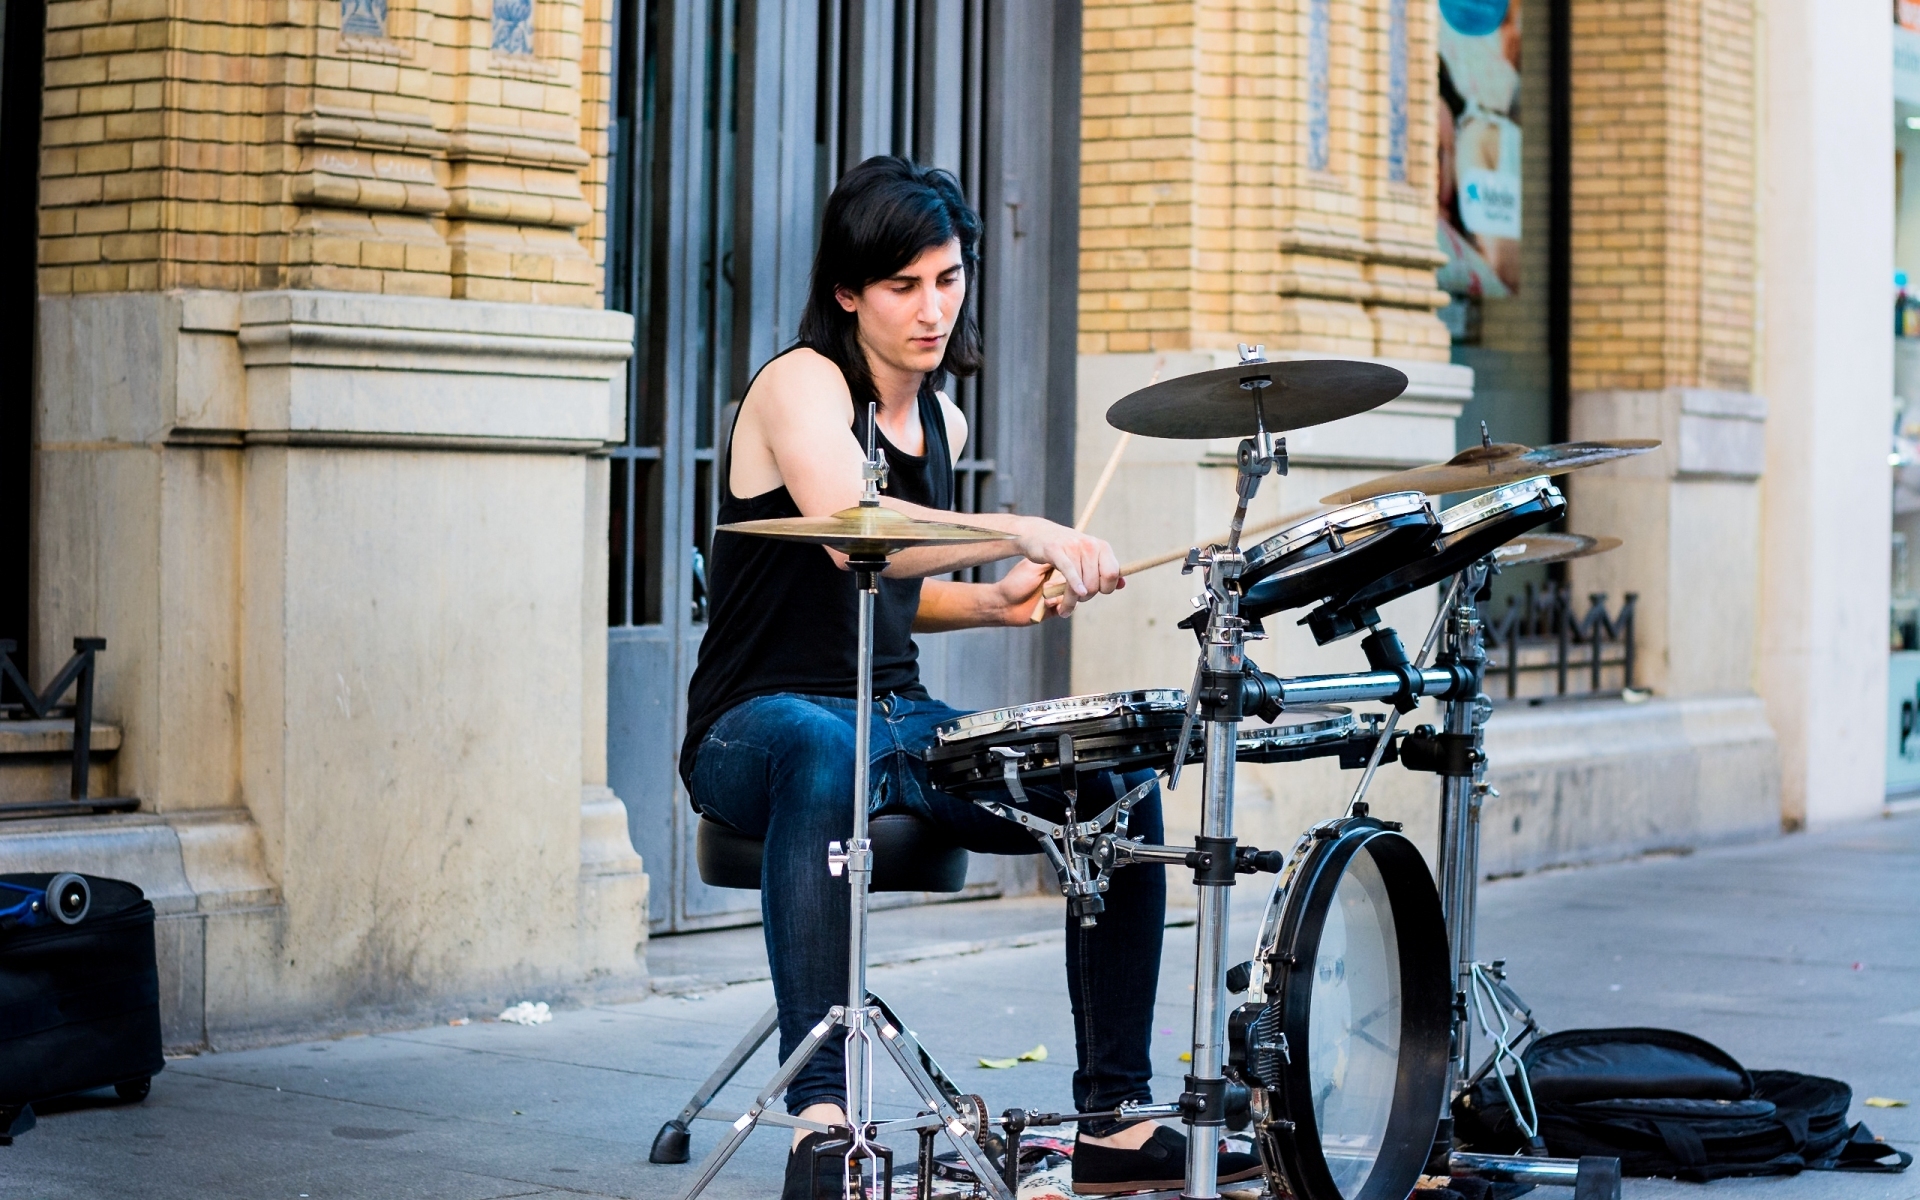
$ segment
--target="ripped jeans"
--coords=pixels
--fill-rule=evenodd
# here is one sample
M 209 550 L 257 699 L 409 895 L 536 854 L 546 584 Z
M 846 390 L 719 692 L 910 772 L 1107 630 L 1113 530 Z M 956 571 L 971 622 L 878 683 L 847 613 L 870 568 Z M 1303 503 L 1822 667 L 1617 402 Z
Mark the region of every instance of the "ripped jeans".
M 691 773 L 693 805 L 703 814 L 765 842 L 761 890 L 764 931 L 779 1015 L 780 1053 L 784 1061 L 829 1008 L 846 1000 L 849 887 L 827 871 L 827 843 L 851 837 L 855 700 L 796 694 L 778 694 L 747 700 L 724 713 L 703 738 Z M 1165 868 L 1135 864 L 1113 874 L 1099 925 L 1089 930 L 1066 918 L 1066 973 L 1078 1047 L 1072 1099 L 1080 1112 L 1151 1100 L 1149 1053 L 1165 911 Z M 1041 852 L 1033 838 L 1013 823 L 930 787 L 922 754 L 938 725 L 964 714 L 940 702 L 894 695 L 877 701 L 872 726 L 869 811 L 910 811 L 939 826 L 970 852 L 1023 855 Z M 793 1114 L 818 1101 L 845 1104 L 842 1036 L 834 1035 L 819 1049 L 786 1090 L 787 1107 Z M 1132 809 L 1131 835 L 1151 843 L 1164 840 L 1160 796 L 1157 787 Z M 1063 795 L 1054 787 L 1028 787 L 1032 811 L 1054 820 L 1064 819 Z M 1108 775 L 1087 780 L 1081 812 L 1098 812 L 1117 798 Z M 1081 1127 L 1093 1137 L 1110 1133 L 1118 1123 L 1089 1122 Z M 1151 771 L 1124 775 L 1122 789 L 1147 781 Z

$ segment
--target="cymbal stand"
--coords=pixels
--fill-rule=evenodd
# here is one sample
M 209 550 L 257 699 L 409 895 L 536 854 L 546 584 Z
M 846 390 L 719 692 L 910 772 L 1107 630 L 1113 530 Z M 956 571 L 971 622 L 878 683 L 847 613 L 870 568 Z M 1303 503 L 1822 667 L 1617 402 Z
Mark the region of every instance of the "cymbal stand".
M 970 1124 L 929 1072 L 930 1059 L 910 1033 L 875 1002 L 867 987 L 869 899 L 873 859 L 868 820 L 874 610 L 878 579 L 889 563 L 883 548 L 848 553 L 857 593 L 857 682 L 852 835 L 846 843 L 829 843 L 829 872 L 847 878 L 850 888 L 848 1001 L 829 1010 L 781 1065 L 709 1157 L 683 1200 L 698 1197 L 760 1122 L 799 1125 L 793 1118 L 773 1119 L 766 1111 L 836 1028 L 844 1028 L 847 1124 L 827 1130 L 837 1136 L 815 1149 L 815 1179 L 823 1159 L 840 1158 L 841 1200 L 878 1200 L 892 1195 L 892 1151 L 877 1140 L 888 1132 L 921 1132 L 924 1162 L 927 1130 L 944 1131 L 993 1200 L 1014 1200 L 1013 1193 L 1000 1181 L 976 1136 L 984 1122 L 984 1114 L 973 1114 Z M 915 1117 L 875 1123 L 872 1118 L 874 1034 L 928 1109 Z M 870 404 L 868 456 L 863 469 L 863 506 L 877 506 L 887 464 L 873 442 L 874 414 Z M 921 1191 L 929 1186 L 923 1172 Z
M 1525 1183 L 1573 1186 L 1577 1200 L 1619 1200 L 1620 1174 L 1618 1159 L 1588 1158 L 1573 1160 L 1548 1158 L 1539 1132 L 1537 1108 L 1519 1051 L 1540 1028 L 1528 1008 L 1505 978 L 1504 961 L 1484 963 L 1476 959 L 1475 936 L 1482 806 L 1499 793 L 1486 780 L 1485 726 L 1493 706 L 1480 687 L 1486 664 L 1483 626 L 1475 599 L 1496 569 L 1490 556 L 1461 571 L 1446 594 L 1444 647 L 1439 664 L 1467 673 L 1473 685 L 1453 692 L 1445 702 L 1443 728 L 1427 753 L 1402 758 L 1410 767 L 1425 757 L 1443 778 L 1439 836 L 1440 854 L 1439 887 L 1455 977 L 1454 1028 L 1447 1095 L 1449 1102 L 1492 1072 L 1528 1144 L 1526 1153 L 1516 1156 L 1454 1153 L 1450 1110 L 1443 1117 L 1434 1143 L 1433 1172 Z M 1489 1054 L 1477 1071 L 1472 1070 L 1471 1045 L 1475 1023 L 1491 1044 Z
M 1241 579 L 1247 562 L 1239 544 L 1249 504 L 1266 474 L 1288 470 L 1284 438 L 1276 444 L 1266 427 L 1261 391 L 1272 381 L 1256 375 L 1241 382 L 1255 400 L 1256 435 L 1240 442 L 1237 459 L 1237 502 L 1227 544 L 1190 551 L 1183 573 L 1203 568 L 1208 618 L 1187 717 L 1177 744 L 1184 751 L 1195 716 L 1204 722 L 1204 774 L 1200 833 L 1194 847 L 1208 862 L 1193 873 L 1199 891 L 1191 1062 L 1180 1101 L 1188 1132 L 1185 1200 L 1211 1200 L 1218 1196 L 1217 1139 L 1227 1120 L 1228 1082 L 1225 1077 L 1227 932 L 1237 844 L 1232 831 L 1238 726 L 1244 713 L 1246 620 L 1240 615 Z M 1240 346 L 1241 363 L 1265 362 L 1261 347 Z M 1177 755 L 1169 780 L 1176 780 L 1184 752 Z
M 1428 1170 L 1429 1174 L 1468 1176 L 1503 1182 L 1575 1187 L 1575 1200 L 1620 1200 L 1620 1162 L 1613 1158 L 1549 1159 L 1538 1133 L 1538 1114 L 1519 1051 L 1540 1027 L 1505 975 L 1504 961 L 1477 962 L 1474 943 L 1481 807 L 1499 793 L 1487 783 L 1484 729 L 1493 707 L 1481 687 L 1486 661 L 1482 624 L 1475 599 L 1496 568 L 1487 556 L 1453 578 L 1418 658 L 1405 671 L 1407 686 L 1395 692 L 1384 672 L 1278 680 L 1277 689 L 1287 705 L 1365 700 L 1389 701 L 1398 709 L 1422 694 L 1445 702 L 1442 730 L 1422 727 L 1408 734 L 1399 754 L 1404 767 L 1435 772 L 1443 778 L 1439 839 L 1439 887 L 1455 984 L 1447 1098 L 1449 1102 L 1492 1072 L 1529 1144 L 1528 1153 L 1514 1156 L 1454 1152 L 1450 1109 L 1440 1118 Z M 1393 728 L 1390 719 L 1348 810 L 1360 805 Z M 1485 1061 L 1470 1073 L 1472 1026 L 1477 1024 L 1492 1046 Z M 1432 668 L 1423 665 L 1438 633 L 1442 650 Z

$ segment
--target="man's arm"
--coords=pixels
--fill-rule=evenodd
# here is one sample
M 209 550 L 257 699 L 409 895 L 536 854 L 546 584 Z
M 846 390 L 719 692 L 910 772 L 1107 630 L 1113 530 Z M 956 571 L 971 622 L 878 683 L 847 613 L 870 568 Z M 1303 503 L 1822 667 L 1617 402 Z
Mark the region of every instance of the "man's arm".
M 766 389 L 754 408 L 758 431 L 784 484 L 804 516 L 823 516 L 859 504 L 864 451 L 850 431 L 853 402 L 838 368 L 819 354 L 802 351 L 787 355 L 768 366 L 755 390 Z M 1070 611 L 1075 601 L 1099 592 L 1110 592 L 1120 585 L 1118 562 L 1108 544 L 1039 518 L 1003 513 L 953 513 L 883 497 L 883 505 L 915 517 L 966 524 L 1005 534 L 1004 540 L 904 550 L 893 557 L 886 574 L 898 579 L 942 574 L 1016 555 L 1059 569 L 1071 589 L 1061 611 Z M 844 555 L 834 554 L 835 561 L 844 566 Z
M 1052 568 L 1027 561 L 1016 564 L 1000 581 L 988 584 L 972 584 L 932 578 L 923 580 L 920 603 L 913 625 L 914 633 L 930 633 L 972 628 L 1006 626 L 1029 627 L 1031 615 Z M 1062 597 L 1046 600 L 1046 617 L 1062 616 Z

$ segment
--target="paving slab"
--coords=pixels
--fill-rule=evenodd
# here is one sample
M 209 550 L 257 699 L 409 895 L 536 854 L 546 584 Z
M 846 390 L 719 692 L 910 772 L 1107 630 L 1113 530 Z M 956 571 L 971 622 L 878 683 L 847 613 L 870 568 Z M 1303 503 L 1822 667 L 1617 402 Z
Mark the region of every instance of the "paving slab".
M 759 931 L 748 929 L 656 941 L 652 961 L 677 967 L 679 994 L 563 1011 L 536 1028 L 484 1021 L 173 1060 L 144 1103 L 124 1106 L 93 1097 L 43 1114 L 40 1126 L 0 1152 L 0 1200 L 475 1199 L 526 1196 L 675 1197 L 696 1169 L 646 1164 L 652 1134 L 771 1000 L 765 981 L 713 987 L 713 977 L 754 975 Z M 1855 1087 L 1857 1118 L 1905 1149 L 1920 1149 L 1920 1108 L 1868 1109 L 1857 1103 L 1871 1094 L 1920 1102 L 1920 815 L 1732 848 L 1491 882 L 1482 891 L 1480 954 L 1508 959 L 1512 979 L 1549 1028 L 1649 1024 L 1685 1029 L 1715 1041 L 1749 1064 L 1840 1076 Z M 877 967 L 872 981 L 963 1086 L 983 1094 L 994 1108 L 1067 1106 L 1074 1050 L 1061 957 L 1059 901 L 1023 899 L 878 913 L 875 939 L 898 965 Z M 1631 1200 L 1730 1195 L 1757 1200 L 1920 1200 L 1920 1167 L 1911 1176 L 1808 1175 L 1705 1185 L 1629 1180 Z M 1192 930 L 1167 930 L 1154 1051 L 1156 1096 L 1177 1094 L 1190 1017 Z M 707 1195 L 726 1200 L 777 1196 L 786 1136 L 771 1130 L 754 1136 Z M 1236 888 L 1235 946 L 1248 948 L 1263 889 Z M 877 1072 L 883 1113 L 909 1112 L 911 1094 L 884 1065 Z M 763 1050 L 725 1099 L 739 1105 L 776 1065 Z M 976 1060 L 1015 1055 L 1043 1043 L 1047 1060 L 996 1072 Z M 696 1126 L 695 1159 L 715 1145 L 720 1124 Z

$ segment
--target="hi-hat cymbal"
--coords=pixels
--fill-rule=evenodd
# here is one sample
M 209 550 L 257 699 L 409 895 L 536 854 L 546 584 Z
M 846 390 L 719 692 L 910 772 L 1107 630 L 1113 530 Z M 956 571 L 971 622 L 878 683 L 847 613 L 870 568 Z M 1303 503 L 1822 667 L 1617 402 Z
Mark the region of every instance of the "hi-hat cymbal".
M 1533 448 L 1512 444 L 1474 446 L 1444 463 L 1431 464 L 1372 479 L 1322 498 L 1323 503 L 1344 504 L 1396 491 L 1419 491 L 1433 495 L 1485 490 L 1535 476 L 1553 475 L 1643 453 L 1660 445 L 1657 439 L 1626 439 L 1556 444 Z
M 1370 410 L 1403 393 L 1409 381 L 1398 369 L 1371 362 L 1326 359 L 1253 362 L 1169 379 L 1127 395 L 1110 407 L 1106 417 L 1111 426 L 1140 436 L 1187 440 L 1250 436 L 1257 432 L 1256 400 L 1268 431 L 1275 433 L 1317 425 Z
M 872 505 L 861 505 L 821 517 L 776 518 L 719 525 L 717 531 L 822 545 L 858 556 L 883 556 L 898 550 L 920 545 L 972 543 L 1006 538 L 1006 534 L 977 527 L 918 519 L 891 509 Z
M 1607 552 L 1620 546 L 1623 540 L 1617 537 L 1597 537 L 1566 533 L 1537 532 L 1527 534 L 1506 543 L 1494 550 L 1491 555 L 1501 566 L 1553 563 Z

